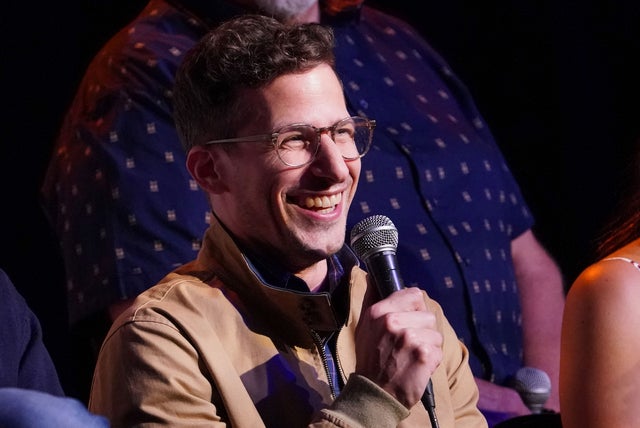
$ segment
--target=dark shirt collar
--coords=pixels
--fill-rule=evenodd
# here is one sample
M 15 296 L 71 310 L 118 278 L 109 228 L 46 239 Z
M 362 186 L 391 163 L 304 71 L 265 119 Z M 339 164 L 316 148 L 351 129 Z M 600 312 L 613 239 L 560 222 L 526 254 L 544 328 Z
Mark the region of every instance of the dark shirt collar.
M 296 291 L 310 293 L 309 288 L 305 281 L 285 270 L 282 266 L 274 264 L 254 254 L 250 254 L 243 250 L 243 253 L 250 267 L 260 280 L 271 286 Z M 345 278 L 345 272 L 350 272 L 358 263 L 357 259 L 352 250 L 345 245 L 339 252 L 331 256 L 327 260 L 328 268 L 327 277 L 320 291 L 321 292 L 328 292 L 332 294 L 343 282 L 343 278 Z

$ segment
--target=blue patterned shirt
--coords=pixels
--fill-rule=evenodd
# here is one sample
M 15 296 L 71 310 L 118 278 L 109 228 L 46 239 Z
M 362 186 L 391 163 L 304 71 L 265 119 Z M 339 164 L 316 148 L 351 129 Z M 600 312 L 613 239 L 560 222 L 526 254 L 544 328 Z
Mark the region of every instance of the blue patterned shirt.
M 357 221 L 372 214 L 386 214 L 399 229 L 398 258 L 405 285 L 422 287 L 444 307 L 445 314 L 470 351 L 474 375 L 502 383 L 522 365 L 521 316 L 509 242 L 532 226 L 533 220 L 519 190 L 493 138 L 465 88 L 439 56 L 406 24 L 366 6 L 357 12 L 326 23 L 335 27 L 337 66 L 351 111 L 377 120 L 373 146 L 363 160 L 359 189 L 350 211 L 348 232 Z M 67 277 L 68 305 L 72 323 L 123 299 L 132 297 L 154 284 L 173 268 L 195 258 L 211 215 L 206 198 L 185 168 L 185 157 L 171 119 L 171 91 L 174 73 L 185 52 L 202 36 L 212 22 L 200 19 L 161 0 L 151 0 L 138 17 L 106 44 L 91 63 L 65 119 L 42 188 L 43 202 L 61 244 Z M 215 8 L 215 1 L 205 1 L 198 8 Z
M 399 241 L 397 258 L 405 286 L 419 286 L 441 304 L 448 319 L 471 353 L 470 364 L 475 375 L 503 384 L 522 366 L 521 312 L 510 248 L 511 241 L 532 226 L 533 220 L 521 193 L 498 147 L 467 90 L 439 55 L 407 24 L 389 16 L 365 7 L 359 17 L 334 23 L 338 74 L 342 78 L 349 106 L 355 113 L 376 119 L 373 146 L 363 159 L 359 186 L 350 211 L 348 229 L 367 216 L 384 213 L 398 228 Z

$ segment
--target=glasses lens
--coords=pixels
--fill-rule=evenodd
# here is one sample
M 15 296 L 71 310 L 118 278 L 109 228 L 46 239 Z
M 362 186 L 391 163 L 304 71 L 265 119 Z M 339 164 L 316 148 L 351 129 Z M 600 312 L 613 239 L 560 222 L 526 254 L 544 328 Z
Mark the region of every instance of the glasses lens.
M 278 148 L 278 155 L 283 162 L 290 166 L 299 166 L 310 162 L 315 154 L 316 148 L 316 132 L 314 128 L 308 125 L 296 125 L 282 129 L 278 134 L 277 142 Z
M 368 151 L 372 137 L 372 126 L 368 120 L 360 117 L 352 117 L 340 121 L 330 128 L 324 128 L 320 130 L 310 125 L 294 125 L 283 128 L 278 132 L 277 143 L 277 151 L 279 158 L 288 166 L 301 166 L 311 162 L 317 152 L 320 139 L 320 133 L 331 129 L 331 137 L 340 151 L 344 159 L 353 160 L 362 156 Z
M 371 139 L 371 130 L 367 120 L 359 117 L 353 117 L 343 120 L 335 125 L 332 137 L 345 159 L 352 160 L 361 157 L 367 152 Z

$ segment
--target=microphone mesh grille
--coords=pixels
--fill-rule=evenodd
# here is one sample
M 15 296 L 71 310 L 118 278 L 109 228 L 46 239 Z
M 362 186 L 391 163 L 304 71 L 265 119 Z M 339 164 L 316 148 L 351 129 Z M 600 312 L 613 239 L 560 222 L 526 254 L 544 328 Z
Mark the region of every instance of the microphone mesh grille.
M 549 377 L 545 371 L 531 367 L 523 367 L 518 370 L 515 375 L 515 390 L 519 393 L 524 404 L 534 413 L 540 413 L 544 405 L 550 396 L 551 390 L 551 382 Z
M 522 367 L 516 372 L 515 379 L 515 387 L 518 391 L 535 392 L 537 393 L 550 391 L 551 387 L 551 382 L 549 377 L 545 371 L 531 367 Z
M 392 221 L 387 217 L 383 215 L 375 215 L 364 219 L 355 225 L 351 231 L 350 238 L 351 245 L 356 254 L 363 260 L 367 259 L 371 254 L 385 250 L 389 250 L 396 251 L 398 243 L 398 233 L 396 228 Z

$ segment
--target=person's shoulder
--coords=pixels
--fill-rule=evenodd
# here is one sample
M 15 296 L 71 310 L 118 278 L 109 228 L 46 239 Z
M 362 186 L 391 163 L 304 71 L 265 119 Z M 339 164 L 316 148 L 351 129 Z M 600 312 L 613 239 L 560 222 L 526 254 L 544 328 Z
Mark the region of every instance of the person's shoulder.
M 108 66 L 117 70 L 126 65 L 131 66 L 137 65 L 150 67 L 160 63 L 179 63 L 183 54 L 193 46 L 205 31 L 203 27 L 189 19 L 188 15 L 162 2 L 157 2 L 158 7 L 146 7 L 140 14 L 125 25 L 119 28 L 100 48 L 89 65 L 100 70 Z
M 403 31 L 410 32 L 417 35 L 418 32 L 409 21 L 397 15 L 392 14 L 389 12 L 372 6 L 364 5 L 361 10 L 361 16 L 368 22 L 374 23 L 379 26 L 389 26 L 394 27 L 397 29 L 402 29 Z
M 199 277 L 197 272 L 186 272 L 182 266 L 180 271 L 170 272 L 156 284 L 141 293 L 136 300 L 137 306 L 147 306 L 156 304 L 161 305 L 168 304 L 175 300 L 180 300 L 191 297 L 199 298 L 211 291 L 211 288 Z
M 25 299 L 18 290 L 8 274 L 2 269 L 0 269 L 0 310 L 3 319 L 30 311 Z
M 615 253 L 596 262 L 586 268 L 576 279 L 569 289 L 567 297 L 569 301 L 580 301 L 583 305 L 616 306 L 623 305 L 627 302 L 640 300 L 640 270 L 630 261 L 634 260 L 624 256 L 623 253 Z
M 434 48 L 422 32 L 417 30 L 412 23 L 402 17 L 377 8 L 366 5 L 362 7 L 360 25 L 351 27 L 357 30 L 364 29 L 376 31 L 383 33 L 388 36 L 392 36 L 392 40 L 397 40 L 399 48 L 401 46 L 406 50 L 416 50 L 424 58 L 434 62 L 440 67 L 450 68 L 444 59 Z
M 198 272 L 189 272 L 187 264 L 177 271 L 171 272 L 158 283 L 144 291 L 136 297 L 132 304 L 119 318 L 121 324 L 151 321 L 164 322 L 168 317 L 176 321 L 183 317 L 188 318 L 193 316 L 200 317 L 210 317 L 209 311 L 221 310 L 223 304 L 229 304 L 223 292 L 219 288 L 209 285 Z
M 5 301 L 8 296 L 14 296 L 17 292 L 13 283 L 6 272 L 0 268 L 0 295 L 4 298 L 1 300 Z

